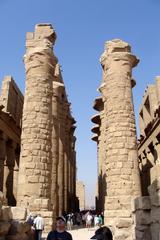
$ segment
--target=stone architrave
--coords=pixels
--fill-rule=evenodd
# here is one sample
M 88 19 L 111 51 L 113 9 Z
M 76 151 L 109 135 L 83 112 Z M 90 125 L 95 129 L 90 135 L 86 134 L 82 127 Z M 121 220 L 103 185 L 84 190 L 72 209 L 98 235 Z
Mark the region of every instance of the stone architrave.
M 140 185 L 140 181 L 138 165 L 136 131 L 134 111 L 132 97 L 132 68 L 136 66 L 138 62 L 136 56 L 132 55 L 129 44 L 118 39 L 106 42 L 105 50 L 101 57 L 101 63 L 103 70 L 103 83 L 100 89 L 104 103 L 104 115 L 106 119 L 105 130 L 105 158 L 106 172 L 105 176 L 106 186 L 105 209 L 104 214 L 106 224 L 110 226 L 113 232 L 115 240 L 122 239 L 131 240 L 133 239 L 132 230 L 132 200 L 136 197 L 141 195 Z
M 53 47 L 56 37 L 55 32 L 50 24 L 37 24 L 34 33 L 27 33 L 26 48 L 26 53 L 24 58 L 26 73 L 26 85 L 24 103 L 22 125 L 21 148 L 20 164 L 18 184 L 18 205 L 21 206 L 27 207 L 32 211 L 38 211 L 42 210 L 46 211 L 51 209 L 50 198 L 51 200 L 51 176 L 52 162 L 51 149 L 52 127 L 52 105 L 53 83 L 53 78 L 57 61 L 57 60 L 53 53 Z

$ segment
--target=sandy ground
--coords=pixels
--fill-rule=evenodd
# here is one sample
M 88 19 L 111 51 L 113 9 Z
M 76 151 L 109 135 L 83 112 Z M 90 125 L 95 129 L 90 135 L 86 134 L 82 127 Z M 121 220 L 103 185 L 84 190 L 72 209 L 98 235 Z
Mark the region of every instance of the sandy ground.
M 93 236 L 95 231 L 94 228 L 92 228 L 89 230 L 85 228 L 80 228 L 82 229 L 77 229 L 70 231 L 68 231 L 72 234 L 73 240 L 88 240 Z
M 77 229 L 77 228 L 75 229 L 67 232 L 70 232 L 73 238 L 73 240 L 90 240 L 90 238 L 94 235 L 95 229 L 93 228 L 89 229 L 89 230 L 85 228 L 81 228 Z M 45 240 L 46 238 L 46 234 L 44 237 L 44 234 L 42 240 Z

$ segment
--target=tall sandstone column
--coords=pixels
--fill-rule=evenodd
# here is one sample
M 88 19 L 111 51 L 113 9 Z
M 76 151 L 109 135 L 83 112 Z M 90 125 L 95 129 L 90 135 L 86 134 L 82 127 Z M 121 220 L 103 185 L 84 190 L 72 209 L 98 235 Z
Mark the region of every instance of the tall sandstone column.
M 57 61 L 53 53 L 53 45 L 56 39 L 56 35 L 51 25 L 49 24 L 37 24 L 34 33 L 27 33 L 26 52 L 24 59 L 26 71 L 26 85 L 24 102 L 22 126 L 21 149 L 20 164 L 18 185 L 18 204 L 27 207 L 32 211 L 51 210 L 50 197 L 51 199 L 51 171 L 52 167 L 51 164 L 52 158 L 51 154 L 52 120 L 52 94 L 53 90 L 52 83 Z
M 58 213 L 58 196 L 57 192 L 58 186 L 58 170 L 59 152 L 59 126 L 58 119 L 59 95 L 59 89 L 58 82 L 53 82 L 53 92 L 52 107 L 53 111 L 52 112 L 53 116 L 53 120 L 52 139 L 52 175 L 51 194 L 51 202 L 53 205 L 53 213 L 54 221 Z
M 5 134 L 1 131 L 0 132 L 0 191 L 4 192 L 3 191 L 4 177 L 4 164 L 6 156 L 6 138 Z
M 106 42 L 105 50 L 101 57 L 101 62 L 103 70 L 103 82 L 100 88 L 104 103 L 104 117 L 106 118 L 105 131 L 105 140 L 106 144 L 105 149 L 105 156 L 106 172 L 105 176 L 107 189 L 105 200 L 105 224 L 111 226 L 114 236 L 114 240 L 124 239 L 126 240 L 130 240 L 134 239 L 132 228 L 132 200 L 136 197 L 141 195 L 137 153 L 136 132 L 134 111 L 132 97 L 132 88 L 131 84 L 132 76 L 132 68 L 136 66 L 138 62 L 136 56 L 132 55 L 129 44 L 118 39 Z

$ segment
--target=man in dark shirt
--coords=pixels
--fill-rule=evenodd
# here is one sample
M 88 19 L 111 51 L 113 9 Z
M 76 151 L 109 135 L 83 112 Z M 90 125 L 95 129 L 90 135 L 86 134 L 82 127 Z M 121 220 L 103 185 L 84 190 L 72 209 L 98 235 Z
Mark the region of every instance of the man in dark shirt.
M 62 217 L 58 217 L 56 220 L 56 230 L 51 231 L 48 235 L 47 238 L 47 240 L 73 240 L 72 237 L 72 235 L 64 229 L 66 229 L 66 222 L 64 218 Z

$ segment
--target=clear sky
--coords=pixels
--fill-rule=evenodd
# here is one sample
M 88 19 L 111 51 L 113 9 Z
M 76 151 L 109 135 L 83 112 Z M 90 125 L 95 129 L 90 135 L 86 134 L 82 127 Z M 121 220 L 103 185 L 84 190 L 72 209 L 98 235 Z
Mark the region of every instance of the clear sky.
M 76 132 L 77 140 L 77 157 L 78 179 L 85 182 L 87 190 L 87 201 L 89 205 L 94 204 L 94 195 L 97 176 L 97 155 L 96 144 L 90 140 L 92 135 L 90 130 L 92 126 L 90 119 L 95 112 L 92 108 L 92 104 L 95 97 L 99 95 L 96 89 L 99 87 L 102 78 L 101 67 L 99 61 L 100 56 L 103 51 L 105 41 L 115 38 L 121 38 L 131 44 L 133 53 L 140 58 L 140 62 L 134 71 L 133 75 L 137 82 L 137 86 L 134 89 L 134 99 L 136 115 L 145 89 L 147 84 L 154 83 L 155 76 L 160 74 L 160 0 L 51 0 L 0 0 L 0 83 L 5 75 L 12 75 L 18 84 L 22 91 L 24 91 L 25 78 L 24 67 L 22 59 L 25 52 L 25 35 L 27 31 L 30 32 L 34 31 L 34 25 L 37 23 L 50 22 L 54 27 L 58 36 L 55 46 L 55 53 L 58 58 L 63 70 L 63 76 L 69 98 L 72 104 L 73 115 L 77 121 L 77 128 Z

